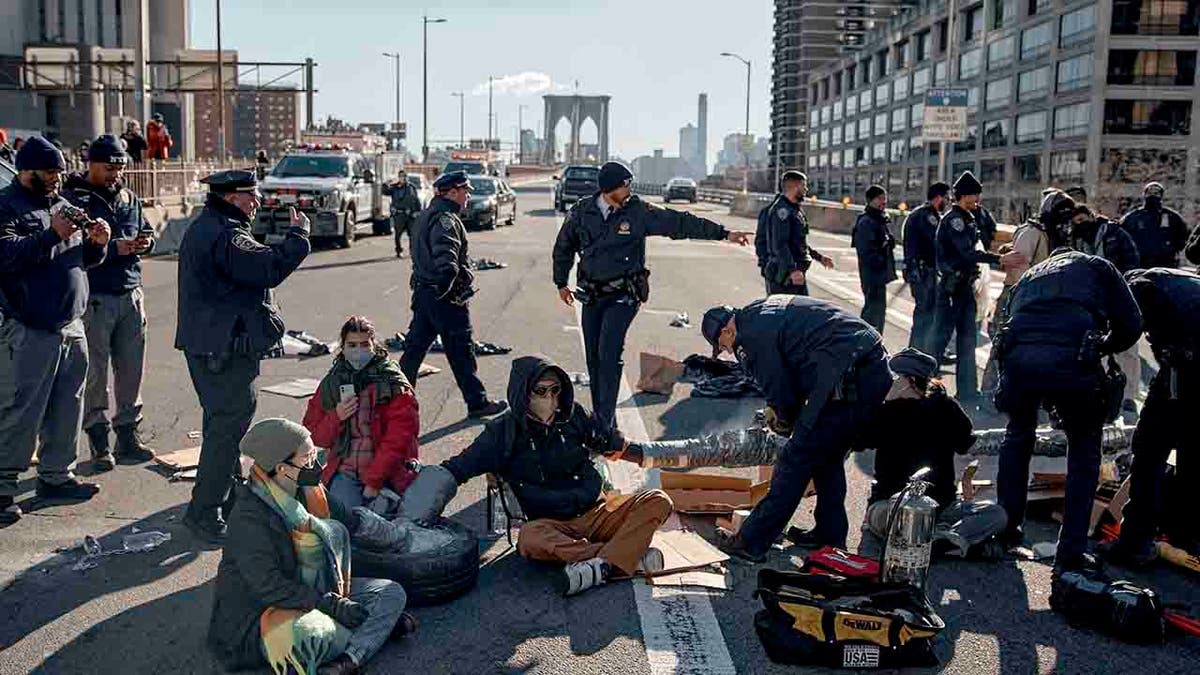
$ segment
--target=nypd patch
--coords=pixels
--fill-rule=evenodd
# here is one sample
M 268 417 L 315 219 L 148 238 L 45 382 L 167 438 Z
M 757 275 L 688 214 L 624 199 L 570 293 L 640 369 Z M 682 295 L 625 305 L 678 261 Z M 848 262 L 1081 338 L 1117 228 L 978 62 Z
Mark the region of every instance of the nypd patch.
M 952 218 L 949 223 L 954 230 L 958 232 L 964 231 L 965 227 L 965 221 L 961 218 Z
M 232 242 L 234 246 L 243 251 L 250 253 L 257 253 L 267 248 L 253 239 L 250 235 L 242 233 L 233 235 Z
M 777 217 L 781 220 L 787 220 L 790 216 L 790 211 L 784 207 L 780 207 L 776 213 Z
M 928 220 L 931 225 L 936 226 L 939 221 L 937 215 L 931 212 L 928 216 Z
M 631 231 L 631 227 L 628 221 L 622 221 L 617 227 L 617 233 L 623 235 L 629 235 Z

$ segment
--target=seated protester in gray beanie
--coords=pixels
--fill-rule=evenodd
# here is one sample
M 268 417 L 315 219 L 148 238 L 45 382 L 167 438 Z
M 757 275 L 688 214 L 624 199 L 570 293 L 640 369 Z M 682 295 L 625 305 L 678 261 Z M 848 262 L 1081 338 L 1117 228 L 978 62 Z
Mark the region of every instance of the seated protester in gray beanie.
M 275 673 L 294 672 L 304 675 L 355 673 L 391 638 L 415 631 L 416 620 L 404 611 L 407 596 L 400 585 L 390 580 L 351 577 L 350 531 L 358 538 L 371 514 L 360 509 L 347 512 L 330 500 L 319 480 L 320 467 L 309 432 L 300 424 L 278 418 L 258 421 L 240 441 L 240 452 L 254 460 L 247 485 L 236 487 L 237 500 L 228 521 L 228 534 L 218 572 L 208 641 L 227 669 L 257 668 L 267 663 Z
M 1004 530 L 1007 516 L 1002 508 L 990 501 L 965 502 L 957 498 L 954 455 L 965 453 L 975 443 L 971 421 L 957 401 L 950 397 L 937 379 L 938 364 L 934 358 L 913 348 L 905 348 L 890 358 L 889 366 L 895 375 L 893 385 L 867 432 L 862 446 L 875 449 L 874 481 L 866 514 L 866 529 L 877 538 L 885 539 L 891 498 L 903 489 L 910 475 L 925 466 L 932 470 L 926 479 L 931 485 L 926 494 L 939 503 L 934 533 L 934 549 L 937 553 L 976 558 L 994 558 L 1004 554 L 996 536 Z

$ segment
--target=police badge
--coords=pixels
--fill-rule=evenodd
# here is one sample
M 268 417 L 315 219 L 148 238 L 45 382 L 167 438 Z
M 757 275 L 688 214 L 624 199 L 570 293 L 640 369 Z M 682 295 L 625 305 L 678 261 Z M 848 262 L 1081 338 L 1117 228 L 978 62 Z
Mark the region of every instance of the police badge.
M 629 235 L 631 231 L 631 227 L 628 221 L 622 221 L 617 227 L 617 233 L 621 235 Z

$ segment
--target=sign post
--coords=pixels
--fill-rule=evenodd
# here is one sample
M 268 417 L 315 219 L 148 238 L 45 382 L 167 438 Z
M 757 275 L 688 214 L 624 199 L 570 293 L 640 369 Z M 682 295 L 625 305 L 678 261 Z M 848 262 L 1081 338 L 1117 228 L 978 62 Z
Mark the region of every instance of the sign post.
M 968 129 L 967 120 L 968 88 L 960 88 L 948 87 L 928 89 L 926 93 L 923 122 L 923 137 L 926 142 L 938 141 L 942 143 L 939 155 L 939 177 L 943 180 L 949 180 L 945 175 L 945 143 L 961 141 L 967 136 Z

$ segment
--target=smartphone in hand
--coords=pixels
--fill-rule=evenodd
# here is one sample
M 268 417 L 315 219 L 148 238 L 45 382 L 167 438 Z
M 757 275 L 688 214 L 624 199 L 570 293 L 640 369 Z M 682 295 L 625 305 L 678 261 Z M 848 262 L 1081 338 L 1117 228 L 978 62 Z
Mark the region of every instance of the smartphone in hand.
M 340 386 L 339 393 L 340 391 L 340 399 L 342 402 L 352 399 L 356 396 L 355 388 L 353 384 L 345 384 Z

